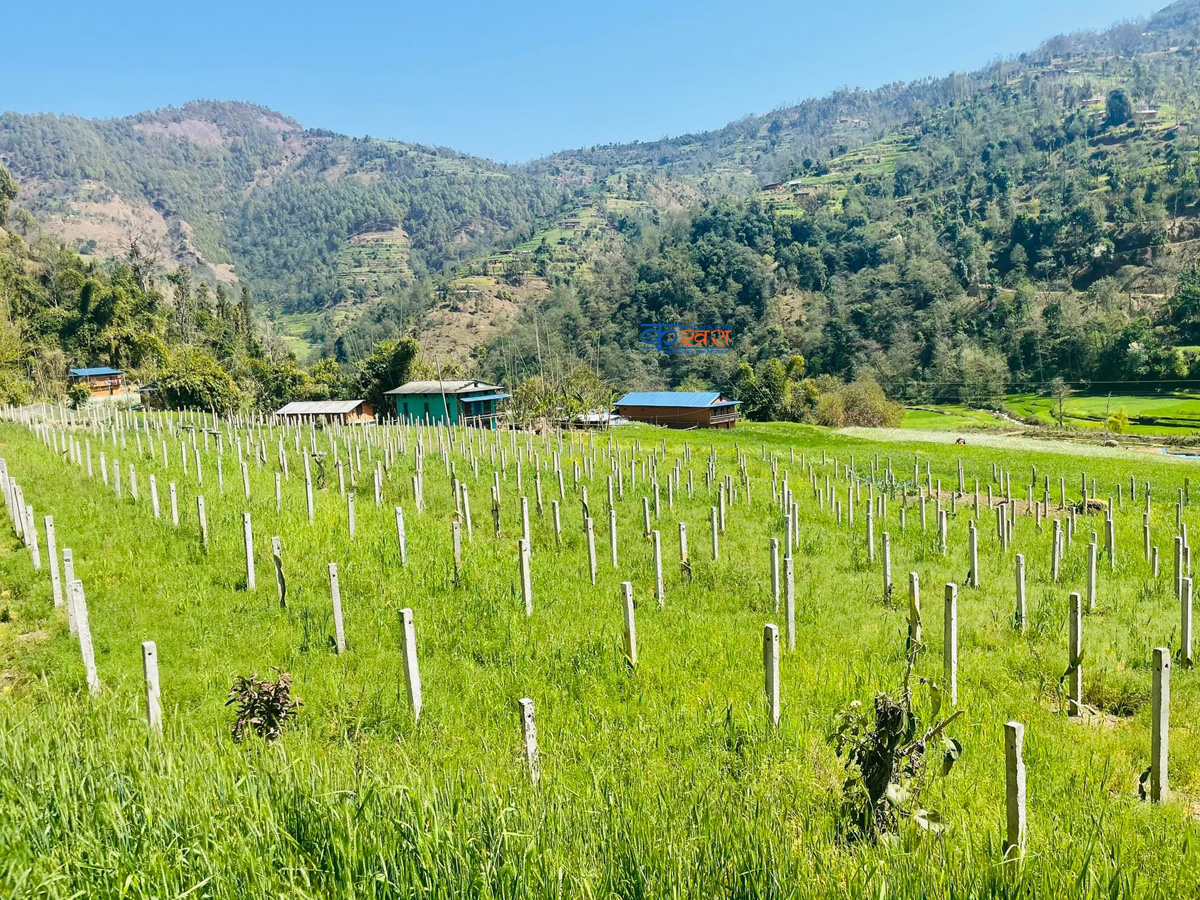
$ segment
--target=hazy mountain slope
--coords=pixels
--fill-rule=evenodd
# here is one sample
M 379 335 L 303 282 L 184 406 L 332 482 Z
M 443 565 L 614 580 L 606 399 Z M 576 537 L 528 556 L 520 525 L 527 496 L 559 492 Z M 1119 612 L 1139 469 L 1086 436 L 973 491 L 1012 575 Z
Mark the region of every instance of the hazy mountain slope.
M 249 281 L 259 297 L 289 308 L 315 308 L 347 297 L 359 279 L 337 276 L 338 258 L 357 232 L 402 232 L 400 268 L 424 270 L 525 226 L 559 207 L 560 191 L 545 179 L 450 150 L 304 129 L 284 115 L 251 104 L 203 102 L 112 120 L 7 113 L 0 117 L 0 159 L 22 183 L 21 203 L 32 210 L 44 224 L 86 252 L 118 256 L 131 238 L 161 245 L 164 261 L 189 264 L 203 277 Z
M 594 184 L 614 172 L 633 169 L 669 178 L 686 179 L 715 194 L 737 187 L 746 190 L 798 174 L 804 158 L 821 159 L 840 146 L 851 148 L 874 141 L 902 123 L 923 120 L 935 110 L 964 100 L 1017 73 L 1034 74 L 1074 56 L 1122 56 L 1159 51 L 1196 39 L 1200 12 L 1199 0 L 1180 0 L 1143 22 L 1122 23 L 1101 33 L 1085 32 L 1057 36 L 1017 58 L 997 62 L 974 71 L 867 89 L 845 89 L 761 115 L 751 115 L 715 130 L 649 141 L 566 150 L 537 161 L 530 167 L 569 184 Z

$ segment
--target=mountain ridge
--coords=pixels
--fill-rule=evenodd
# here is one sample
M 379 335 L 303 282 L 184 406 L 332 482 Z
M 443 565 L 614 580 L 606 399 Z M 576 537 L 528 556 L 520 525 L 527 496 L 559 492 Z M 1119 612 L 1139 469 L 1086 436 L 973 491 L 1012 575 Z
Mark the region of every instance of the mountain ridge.
M 197 100 L 111 119 L 12 113 L 0 114 L 0 159 L 21 182 L 20 205 L 32 210 L 43 228 L 89 256 L 123 258 L 135 243 L 167 269 L 182 265 L 215 284 L 244 284 L 300 350 L 353 361 L 390 329 L 420 333 L 462 361 L 511 326 L 524 309 L 559 287 L 581 288 L 632 246 L 642 232 L 724 196 L 758 198 L 789 215 L 812 215 L 812 195 L 838 200 L 850 181 L 874 181 L 881 174 L 920 186 L 912 200 L 927 205 L 936 195 L 937 179 L 895 170 L 960 126 L 959 117 L 989 116 L 1017 94 L 1062 107 L 1039 128 L 1092 132 L 1082 101 L 1121 83 L 1144 104 L 1180 79 L 1187 85 L 1200 19 L 1200 0 L 1181 0 L 1139 22 L 1052 37 L 1034 50 L 969 71 L 864 89 L 845 89 L 690 135 L 564 150 L 521 165 L 502 164 L 444 147 L 344 134 L 308 126 L 270 107 L 243 101 Z M 1125 63 L 1136 58 L 1168 78 L 1161 89 L 1145 90 Z M 884 188 L 901 196 L 910 190 L 899 183 Z M 895 224 L 874 224 L 895 237 Z

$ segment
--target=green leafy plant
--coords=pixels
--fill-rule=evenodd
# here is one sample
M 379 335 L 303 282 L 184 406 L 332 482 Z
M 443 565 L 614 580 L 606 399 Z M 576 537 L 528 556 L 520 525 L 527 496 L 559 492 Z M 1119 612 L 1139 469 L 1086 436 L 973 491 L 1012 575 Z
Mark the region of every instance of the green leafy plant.
M 67 393 L 66 398 L 69 405 L 72 409 L 78 410 L 88 403 L 92 395 L 90 388 L 85 382 L 76 382 L 69 387 Z
M 274 667 L 278 677 L 274 680 L 259 680 L 256 672 L 248 677 L 240 676 L 236 678 L 229 692 L 225 706 L 236 704 L 237 719 L 232 727 L 232 734 L 235 741 L 241 741 L 248 729 L 270 742 L 278 740 L 285 724 L 296 716 L 302 701 L 291 695 L 292 677 L 287 671 Z
M 921 804 L 922 794 L 933 778 L 947 776 L 962 753 L 962 745 L 944 732 L 962 712 L 957 711 L 939 721 L 943 694 L 935 682 L 917 677 L 916 682 L 927 698 L 920 709 L 913 699 L 913 670 L 919 647 L 912 648 L 907 656 L 907 669 L 898 700 L 883 692 L 876 694 L 872 713 L 865 710 L 858 700 L 837 716 L 829 741 L 846 764 L 847 776 L 844 782 L 840 824 L 843 836 L 850 840 L 896 839 L 902 826 L 907 822 L 924 832 L 942 832 L 947 827 L 942 814 Z

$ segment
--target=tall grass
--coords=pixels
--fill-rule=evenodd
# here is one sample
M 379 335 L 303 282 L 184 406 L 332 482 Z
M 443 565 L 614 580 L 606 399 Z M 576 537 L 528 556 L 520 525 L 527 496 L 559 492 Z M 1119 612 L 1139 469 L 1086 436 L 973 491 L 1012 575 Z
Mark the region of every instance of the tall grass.
M 251 464 L 252 501 L 244 501 L 235 455 L 225 443 L 225 494 L 217 492 L 214 453 L 206 457 L 203 489 L 180 471 L 176 440 L 169 471 L 129 447 L 105 452 L 137 467 L 142 501 L 119 500 L 21 427 L 0 425 L 0 450 L 39 517 L 50 513 L 85 585 L 103 692 L 89 698 L 77 647 L 28 553 L 5 527 L 0 566 L 9 621 L 0 625 L 0 668 L 8 686 L 0 705 L 0 892 L 9 897 L 756 897 L 1187 896 L 1200 894 L 1200 858 L 1191 814 L 1199 763 L 1197 674 L 1177 667 L 1172 685 L 1171 803 L 1154 806 L 1137 800 L 1137 777 L 1149 763 L 1149 651 L 1175 640 L 1179 618 L 1169 579 L 1175 492 L 1191 468 L 1173 461 L 921 444 L 880 445 L 795 426 L 748 426 L 731 434 L 683 436 L 634 427 L 616 439 L 640 460 L 667 441 L 660 468 L 666 607 L 654 603 L 651 545 L 641 537 L 642 480 L 619 501 L 620 568 L 608 565 L 604 437 L 596 437 L 596 479 L 588 484 L 597 535 L 598 585 L 591 586 L 571 464 L 583 451 L 566 446 L 562 549 L 556 549 L 549 511 L 557 481 L 544 471 L 545 517 L 536 514 L 531 463 L 523 468 L 533 534 L 534 616 L 525 617 L 517 575 L 519 504 L 510 449 L 499 540 L 493 537 L 489 501 L 493 469 L 484 450 L 477 480 L 457 450 L 453 461 L 470 489 L 475 534 L 455 585 L 449 522 L 455 508 L 435 440 L 426 436 L 425 512 L 418 514 L 411 498 L 412 454 L 398 458 L 376 509 L 365 448 L 357 498 L 357 540 L 350 543 L 337 482 L 318 494 L 316 524 L 307 523 L 301 465 L 292 448 L 282 514 L 274 512 L 275 437 L 267 437 L 268 467 Z M 876 532 L 891 531 L 896 596 L 884 600 L 879 564 L 866 561 L 861 506 L 852 530 L 816 507 L 799 464 L 804 453 L 822 476 L 853 455 L 861 477 L 876 452 L 910 483 L 914 453 L 951 489 L 960 455 L 969 481 L 989 482 L 992 462 L 1010 470 L 1021 497 L 1032 465 L 1077 496 L 1080 470 L 1097 477 L 1103 497 L 1132 474 L 1154 483 L 1154 541 L 1162 548 L 1162 576 L 1154 582 L 1141 555 L 1141 498 L 1117 511 L 1118 570 L 1101 561 L 1100 610 L 1085 618 L 1085 701 L 1114 714 L 1101 725 L 1078 725 L 1057 711 L 1058 680 L 1066 667 L 1067 593 L 1084 589 L 1086 537 L 1102 520 L 1083 516 L 1059 585 L 1049 583 L 1049 533 L 1022 516 L 1009 553 L 996 547 L 993 514 L 980 517 L 982 589 L 960 588 L 960 764 L 929 798 L 952 822 L 948 834 L 894 846 L 845 844 L 836 837 L 843 767 L 824 739 L 835 712 L 897 686 L 904 670 L 906 572 L 919 572 L 926 614 L 920 674 L 941 680 L 941 584 L 965 581 L 968 503 L 959 503 L 945 558 L 911 507 L 901 535 L 896 497 Z M 771 601 L 767 542 L 784 528 L 773 506 L 762 444 L 790 474 L 800 507 L 796 578 L 798 651 L 782 658 L 782 722 L 769 728 L 762 689 L 761 626 L 785 621 Z M 225 695 L 235 675 L 288 668 L 305 708 L 278 744 L 231 741 Z M 999 864 L 1004 811 L 1003 722 L 1026 723 L 1030 838 L 1024 867 Z M 753 502 L 731 504 L 719 561 L 709 559 L 708 515 L 716 497 L 702 479 L 710 443 L 717 449 L 719 477 L 737 472 L 735 443 L 746 452 Z M 405 694 L 398 610 L 414 609 L 424 692 L 422 719 L 414 725 Z M 152 738 L 144 720 L 139 642 L 158 642 L 166 732 Z M 523 770 L 517 698 L 535 698 L 543 778 L 535 789 Z M 624 661 L 619 582 L 634 582 L 640 652 L 636 672 Z M 689 440 L 697 495 L 666 506 L 665 473 Z M 338 562 L 349 652 L 334 655 L 326 563 Z M 1013 552 L 1026 554 L 1030 626 L 1023 636 L 1012 630 Z M 241 512 L 253 513 L 258 589 L 245 591 Z M 290 607 L 276 603 L 269 536 L 282 536 Z M 694 575 L 689 585 L 678 568 L 678 521 L 687 522 Z M 399 566 L 393 506 L 405 507 L 410 563 Z M 199 490 L 207 500 L 211 545 L 200 549 L 193 500 Z M 165 517 L 151 519 L 146 477 L 156 472 Z M 178 482 L 182 527 L 170 526 L 167 481 Z

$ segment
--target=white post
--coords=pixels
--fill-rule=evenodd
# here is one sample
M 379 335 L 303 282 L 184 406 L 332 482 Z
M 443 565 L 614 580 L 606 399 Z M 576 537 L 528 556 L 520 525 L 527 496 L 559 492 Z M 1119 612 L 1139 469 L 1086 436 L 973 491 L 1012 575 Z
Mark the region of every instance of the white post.
M 314 510 L 313 491 L 311 471 L 308 454 L 304 454 L 305 481 L 306 499 L 308 518 L 311 526 L 314 521 Z
M 679 522 L 680 560 L 681 579 L 683 579 L 690 583 L 692 578 L 692 573 L 690 561 L 690 555 L 688 547 L 687 528 L 685 522 Z
M 456 516 L 451 522 L 452 534 L 452 541 L 454 568 L 454 581 L 456 585 L 460 584 L 463 564 L 462 559 L 461 530 L 461 525 L 459 520 Z
M 958 653 L 957 584 L 947 583 L 944 590 L 944 633 L 943 656 L 944 675 L 951 705 L 956 707 L 958 695 L 957 675 Z
M 1055 519 L 1053 525 L 1053 530 L 1051 554 L 1051 578 L 1054 583 L 1058 583 L 1060 577 L 1061 561 L 1062 539 L 1062 525 L 1060 519 Z
M 1025 628 L 1026 618 L 1025 563 L 1024 554 L 1016 554 L 1015 561 L 1015 572 L 1016 606 L 1014 620 L 1017 630 L 1023 632 Z
M 203 495 L 197 495 L 196 501 L 200 535 L 202 548 L 207 550 L 208 544 L 208 533 L 204 499 Z
M 395 511 L 398 544 L 402 566 L 407 564 L 407 556 L 406 537 L 403 513 L 401 506 L 396 506 Z
M 38 535 L 32 505 L 26 505 L 26 535 L 28 539 L 30 551 L 34 569 L 40 571 L 42 567 L 40 548 L 38 542 Z
M 1082 601 L 1078 592 L 1072 592 L 1069 599 L 1069 622 L 1068 711 L 1069 715 L 1078 716 L 1082 714 Z
M 885 599 L 890 598 L 892 593 L 891 549 L 891 544 L 890 533 L 885 531 L 882 535 L 883 579 L 884 595 Z
M 711 542 L 712 556 L 714 561 L 719 559 L 719 537 L 718 514 L 717 508 L 715 506 L 711 508 L 710 517 L 712 538 Z
M 162 730 L 162 714 L 160 698 L 160 686 L 156 645 L 154 641 L 142 641 L 144 680 L 145 684 L 147 719 L 149 727 L 153 732 L 161 734 Z
M 1107 548 L 1110 564 L 1110 570 L 1115 571 L 1115 525 L 1111 507 L 1109 513 L 1106 519 L 1106 538 Z
M 1006 861 L 1020 861 L 1024 857 L 1026 838 L 1026 775 L 1023 753 L 1024 725 L 1013 720 L 1005 724 L 1006 790 L 1006 835 L 1004 845 L 1004 857 Z
M 328 569 L 335 635 L 335 648 L 338 655 L 342 654 L 346 651 L 344 629 L 337 564 L 332 562 L 328 564 Z
M 596 576 L 597 572 L 594 533 L 594 521 L 592 517 L 588 516 L 585 521 L 586 539 L 590 579 L 593 586 L 596 584 Z
M 58 561 L 56 536 L 53 516 L 45 516 L 44 521 L 47 539 L 47 550 L 54 606 L 57 608 L 63 606 L 63 594 Z
M 1170 649 L 1160 647 L 1153 650 L 1152 713 L 1151 758 L 1149 793 L 1150 799 L 1155 802 L 1161 802 L 1167 799 L 1169 793 L 1168 780 L 1170 680 Z
M 1184 577 L 1183 582 L 1182 597 L 1180 601 L 1180 639 L 1179 660 L 1181 665 L 1187 668 L 1193 666 L 1193 579 Z
M 419 719 L 422 706 L 422 690 L 418 664 L 415 629 L 412 608 L 403 608 L 401 612 L 401 618 L 404 642 L 404 667 L 408 696 L 415 720 Z
M 277 594 L 281 608 L 287 608 L 286 595 L 286 581 L 283 570 L 281 539 L 279 536 L 273 536 L 271 540 L 272 548 L 272 559 L 275 571 L 277 587 Z
M 1088 553 L 1087 598 L 1088 608 L 1089 612 L 1094 612 L 1097 607 L 1097 545 L 1095 541 L 1089 543 Z
M 655 528 L 652 532 L 653 552 L 653 560 L 655 579 L 655 596 L 660 607 L 665 606 L 665 592 L 662 567 L 661 532 Z
M 66 588 L 65 595 L 65 600 L 68 616 L 69 633 L 73 635 L 78 633 L 74 600 L 70 586 L 74 580 L 73 551 L 69 548 L 64 548 L 62 552 L 63 560 L 63 582 Z
M 768 707 L 768 717 L 771 725 L 777 725 L 780 717 L 780 686 L 779 682 L 780 650 L 779 630 L 775 624 L 765 624 L 763 638 L 763 660 L 765 680 L 765 690 Z
M 920 593 L 918 572 L 910 572 L 909 583 L 909 615 L 907 649 L 910 653 L 921 644 L 922 635 L 920 612 Z
M 785 597 L 785 609 L 788 645 L 789 652 L 794 652 L 796 644 L 795 615 L 794 564 L 794 557 L 787 554 L 784 558 Z
M 172 481 L 169 484 L 169 493 L 172 521 L 173 526 L 177 528 L 179 525 L 179 516 L 177 492 L 176 483 Z
M 98 694 L 100 690 L 100 684 L 96 667 L 85 596 L 82 581 L 74 580 L 68 585 L 75 613 L 77 632 L 89 690 L 92 695 Z
M 627 660 L 632 668 L 637 668 L 637 645 L 634 602 L 632 583 L 627 581 L 621 583 L 621 590 L 623 605 L 624 627 Z
M 773 537 L 770 541 L 770 566 L 771 584 L 773 604 L 773 611 L 777 613 L 779 609 L 780 595 L 779 545 L 779 540 Z
M 519 562 L 519 570 L 521 582 L 521 588 L 527 616 L 532 616 L 533 604 L 531 581 L 529 541 L 524 538 L 518 540 Z
M 972 588 L 978 589 L 980 585 L 980 580 L 978 556 L 978 530 L 973 519 L 969 524 L 969 549 L 970 559 L 969 564 L 970 568 L 969 577 L 969 582 Z
M 534 704 L 531 698 L 521 698 L 519 704 L 525 750 L 526 762 L 531 781 L 535 786 L 540 778 L 540 765 L 535 722 L 534 717 Z
M 245 512 L 243 516 L 245 560 L 246 566 L 247 590 L 252 591 L 256 589 L 251 513 Z

